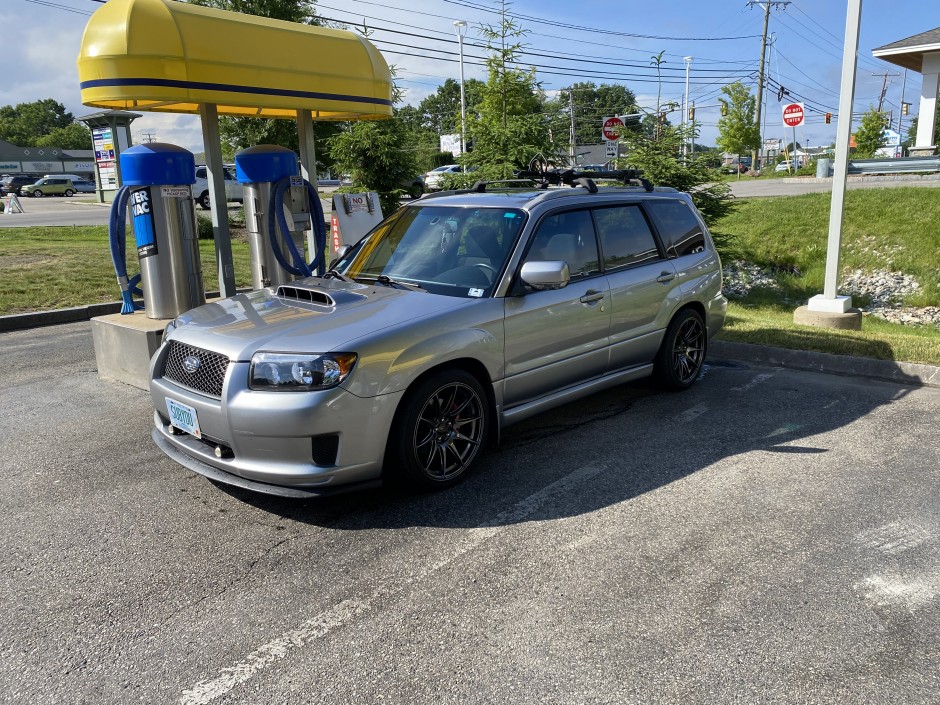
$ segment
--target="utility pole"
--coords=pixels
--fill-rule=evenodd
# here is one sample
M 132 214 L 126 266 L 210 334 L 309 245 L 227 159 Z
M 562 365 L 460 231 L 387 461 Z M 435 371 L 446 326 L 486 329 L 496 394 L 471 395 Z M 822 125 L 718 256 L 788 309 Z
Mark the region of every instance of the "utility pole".
M 901 74 L 886 72 L 882 74 L 872 73 L 872 76 L 883 76 L 883 83 L 878 105 L 878 113 L 882 112 L 883 105 L 886 94 L 889 76 L 892 77 L 896 77 Z
M 765 58 L 770 14 L 772 6 L 785 7 L 789 5 L 791 0 L 764 0 L 764 3 L 757 0 L 749 0 L 749 6 L 760 5 L 764 5 L 765 13 L 761 43 L 761 54 L 759 64 L 758 86 L 757 90 L 756 107 L 756 124 L 760 134 L 761 124 L 761 114 L 764 80 Z M 757 168 L 757 150 L 752 150 L 752 168 Z M 763 137 L 761 133 L 761 147 Z

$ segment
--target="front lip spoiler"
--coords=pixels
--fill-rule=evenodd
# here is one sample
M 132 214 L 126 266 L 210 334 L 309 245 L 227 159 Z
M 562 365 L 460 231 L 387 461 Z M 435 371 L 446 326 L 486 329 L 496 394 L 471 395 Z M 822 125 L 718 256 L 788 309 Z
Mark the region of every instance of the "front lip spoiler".
M 300 499 L 327 497 L 381 486 L 383 482 L 379 479 L 327 488 L 307 489 L 279 486 L 246 479 L 213 467 L 180 451 L 164 438 L 159 429 L 153 427 L 151 437 L 159 449 L 174 461 L 192 471 L 214 481 L 269 495 Z

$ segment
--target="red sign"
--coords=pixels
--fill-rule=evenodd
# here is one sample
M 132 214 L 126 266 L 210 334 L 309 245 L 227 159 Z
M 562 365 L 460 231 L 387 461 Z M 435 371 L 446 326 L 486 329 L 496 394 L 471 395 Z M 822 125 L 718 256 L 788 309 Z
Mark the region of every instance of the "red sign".
M 623 121 L 618 117 L 609 117 L 604 119 L 602 131 L 603 138 L 608 141 L 614 141 L 619 139 L 621 129 L 624 125 Z
M 804 105 L 801 103 L 793 103 L 783 106 L 783 122 L 786 127 L 797 127 L 803 124 L 804 120 Z

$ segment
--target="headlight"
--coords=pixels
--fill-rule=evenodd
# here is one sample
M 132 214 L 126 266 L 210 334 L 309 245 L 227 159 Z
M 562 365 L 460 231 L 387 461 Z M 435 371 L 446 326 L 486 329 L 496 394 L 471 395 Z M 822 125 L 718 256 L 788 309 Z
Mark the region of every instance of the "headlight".
M 353 369 L 357 358 L 356 353 L 299 354 L 258 352 L 252 358 L 249 374 L 249 387 L 254 390 L 277 391 L 308 391 L 328 389 L 336 386 L 343 382 Z

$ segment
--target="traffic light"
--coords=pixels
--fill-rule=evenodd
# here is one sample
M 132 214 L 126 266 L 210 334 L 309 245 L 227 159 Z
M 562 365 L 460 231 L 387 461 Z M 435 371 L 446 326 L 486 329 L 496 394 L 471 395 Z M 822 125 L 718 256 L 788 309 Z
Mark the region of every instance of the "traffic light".
M 728 114 L 728 104 L 722 101 L 721 104 L 721 115 L 723 116 L 727 116 Z
M 825 115 L 825 123 L 830 125 L 832 117 L 832 113 L 828 111 Z
M 696 107 L 692 106 L 688 108 L 688 119 L 690 122 L 694 122 L 695 118 L 695 108 Z
M 661 112 L 660 115 L 660 122 L 662 123 L 666 123 L 666 119 L 667 113 L 665 112 Z
M 908 115 L 911 103 L 902 102 L 901 107 L 901 114 L 904 115 Z

